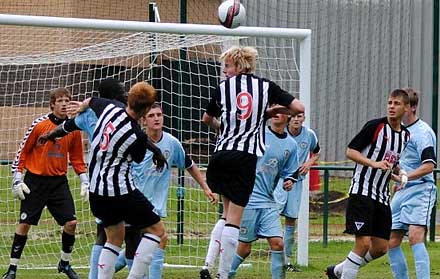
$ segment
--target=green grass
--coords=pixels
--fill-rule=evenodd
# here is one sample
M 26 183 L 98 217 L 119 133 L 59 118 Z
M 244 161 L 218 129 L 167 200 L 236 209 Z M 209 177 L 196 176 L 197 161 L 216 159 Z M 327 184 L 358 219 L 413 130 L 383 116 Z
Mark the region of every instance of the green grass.
M 287 278 L 305 278 L 303 279 L 325 278 L 323 271 L 327 265 L 335 263 L 343 260 L 352 247 L 352 242 L 331 242 L 327 248 L 323 248 L 320 243 L 310 243 L 309 260 L 309 266 L 300 268 L 302 271 L 298 273 L 291 273 L 287 274 Z M 386 255 L 385 256 L 372 262 L 360 271 L 358 278 L 375 278 L 392 278 L 392 276 Z M 258 278 L 262 279 L 266 278 L 270 278 L 270 272 L 268 268 L 268 259 L 265 257 L 265 264 L 260 266 L 254 264 L 249 268 L 244 268 L 240 269 L 236 277 L 237 279 Z M 163 278 L 177 279 L 194 278 L 198 278 L 198 268 L 187 268 L 183 269 L 173 268 L 165 268 Z M 66 278 L 63 276 L 57 275 L 55 270 L 36 270 L 38 269 L 26 270 L 21 269 L 18 274 L 20 278 L 26 279 L 47 278 Z M 440 243 L 429 243 L 428 248 L 431 259 L 431 278 L 439 278 L 440 272 L 436 267 L 440 266 Z M 412 255 L 408 247 L 408 243 L 403 244 L 404 251 L 408 258 L 410 277 L 415 278 Z M 87 269 L 77 269 L 82 279 L 87 276 Z M 121 271 L 114 278 L 126 278 L 126 271 Z
M 198 266 L 202 265 L 206 250 L 209 233 L 218 217 L 218 208 L 209 204 L 201 191 L 197 188 L 189 187 L 189 182 L 186 178 L 185 196 L 183 213 L 184 235 L 184 241 L 181 245 L 177 243 L 177 187 L 171 187 L 168 202 L 168 217 L 164 220 L 170 238 L 165 262 L 173 264 Z M 49 213 L 45 210 L 39 225 L 31 229 L 27 245 L 20 263 L 19 278 L 66 278 L 56 273 L 55 266 L 59 258 L 61 229 L 53 220 Z M 344 212 L 330 212 L 329 219 L 329 248 L 323 248 L 321 242 L 323 229 L 322 224 L 322 214 L 319 210 L 310 214 L 310 232 L 311 238 L 318 241 L 310 242 L 309 261 L 309 266 L 299 273 L 289 274 L 286 278 L 324 278 L 323 273 L 324 268 L 329 264 L 344 260 L 353 243 L 336 241 L 346 236 L 342 234 L 345 222 Z M 69 176 L 72 193 L 76 202 L 77 216 L 79 223 L 77 229 L 77 234 L 72 264 L 76 267 L 84 267 L 77 270 L 83 279 L 87 277 L 90 248 L 94 242 L 95 223 L 88 204 L 81 201 L 79 197 L 79 183 L 76 175 L 70 174 Z M 12 198 L 11 191 L 11 176 L 8 168 L 0 166 L 0 272 L 5 269 L 9 263 L 9 254 L 18 215 L 19 203 Z M 252 268 L 244 268 L 239 271 L 237 278 L 270 278 L 270 258 L 267 252 L 267 245 L 263 240 L 254 244 L 254 251 L 248 261 L 252 264 Z M 361 271 L 359 278 L 391 278 L 390 268 L 387 263 L 387 257 L 382 257 Z M 171 268 L 165 268 L 164 278 L 198 278 L 198 268 L 183 269 Z M 329 187 L 330 191 L 338 191 L 346 194 L 350 180 L 342 178 L 331 178 Z M 440 244 L 434 243 L 428 243 L 433 267 L 440 265 Z M 122 272 L 114 278 L 125 278 L 127 274 Z M 410 269 L 413 276 L 412 259 L 409 259 Z M 411 255 L 406 242 L 404 246 L 408 255 Z M 440 275 L 433 273 L 433 278 Z

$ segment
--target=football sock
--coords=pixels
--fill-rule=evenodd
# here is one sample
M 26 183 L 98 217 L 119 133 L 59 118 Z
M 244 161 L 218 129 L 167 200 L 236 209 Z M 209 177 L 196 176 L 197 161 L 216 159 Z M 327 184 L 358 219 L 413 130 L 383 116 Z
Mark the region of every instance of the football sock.
M 110 278 L 114 278 L 113 277 L 115 270 L 115 266 L 121 247 L 108 243 L 105 243 L 105 244 L 101 252 L 101 254 L 99 258 L 98 269 L 98 279 Z
M 415 265 L 416 275 L 417 273 L 417 278 L 424 279 L 430 278 L 430 259 L 425 244 L 422 242 L 411 246 L 413 252 Z
M 389 249 L 388 254 L 391 269 L 395 279 L 409 279 L 408 268 L 406 260 L 402 250 L 400 246 L 391 249 Z
M 220 252 L 220 249 L 221 237 L 225 223 L 225 219 L 219 219 L 215 225 L 211 232 L 210 240 L 206 257 L 205 262 L 205 266 L 212 268 L 214 266 L 216 258 L 217 258 Z
M 272 278 L 277 279 L 281 278 L 285 278 L 285 273 L 283 259 L 284 261 L 284 252 L 282 251 L 273 251 L 272 249 L 271 254 L 271 268 Z
M 232 261 L 231 270 L 229 274 L 229 278 L 234 278 L 234 277 L 237 272 L 237 270 L 239 266 L 244 260 L 243 258 L 236 253 L 235 254 Z
M 138 279 L 143 278 L 143 276 L 147 274 L 149 270 L 149 266 L 152 260 L 153 255 L 155 251 L 158 247 L 160 242 L 160 237 L 153 234 L 145 233 L 142 238 L 138 246 L 133 263 L 133 265 L 127 278 L 130 279 Z
M 219 269 L 220 279 L 224 279 L 228 278 L 229 273 L 231 269 L 232 261 L 234 255 L 236 251 L 238 244 L 239 231 L 239 227 L 231 224 L 225 224 L 222 235 L 221 240 L 221 245 L 222 249 L 220 255 Z
M 149 268 L 149 278 L 152 279 L 158 279 L 162 278 L 162 274 L 164 261 L 165 250 L 158 247 L 153 255 L 153 256 L 151 264 Z
M 89 274 L 89 279 L 97 279 L 98 273 L 98 265 L 99 259 L 103 246 L 94 244 L 92 247 L 89 263 L 90 267 Z
M 291 263 L 291 257 L 293 253 L 294 241 L 295 226 L 286 225 L 285 227 L 284 240 L 284 247 L 285 263 L 286 265 L 290 263 Z

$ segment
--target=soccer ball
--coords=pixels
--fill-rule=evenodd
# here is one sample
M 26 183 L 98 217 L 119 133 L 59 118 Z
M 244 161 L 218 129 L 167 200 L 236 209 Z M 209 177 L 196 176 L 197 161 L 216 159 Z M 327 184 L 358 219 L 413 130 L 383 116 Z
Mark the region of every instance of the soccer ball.
M 244 6 L 241 4 L 239 0 L 227 0 L 222 3 L 218 8 L 218 17 L 219 21 L 224 27 L 229 28 L 235 28 L 239 26 L 243 23 L 245 19 L 246 13 Z

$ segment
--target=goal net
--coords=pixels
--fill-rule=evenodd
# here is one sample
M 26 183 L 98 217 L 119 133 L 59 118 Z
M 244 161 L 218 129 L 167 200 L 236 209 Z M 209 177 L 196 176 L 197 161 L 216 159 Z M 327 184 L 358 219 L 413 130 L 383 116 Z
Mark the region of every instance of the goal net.
M 206 166 L 215 143 L 215 134 L 199 121 L 215 87 L 223 77 L 219 56 L 228 47 L 239 44 L 253 46 L 258 49 L 259 57 L 256 74 L 273 80 L 286 90 L 296 96 L 308 94 L 309 69 L 301 74 L 302 48 L 301 43 L 305 37 L 280 36 L 280 31 L 272 30 L 273 34 L 262 27 L 260 36 L 230 31 L 235 36 L 224 36 L 222 27 L 214 26 L 212 35 L 191 34 L 198 26 L 190 27 L 184 32 L 147 32 L 113 31 L 108 30 L 10 25 L 3 22 L 0 26 L 0 157 L 1 162 L 0 193 L 0 269 L 7 268 L 12 241 L 19 216 L 20 203 L 13 198 L 11 191 L 12 178 L 11 163 L 25 132 L 35 118 L 49 112 L 48 91 L 58 87 L 66 87 L 72 91 L 73 100 L 81 100 L 91 96 L 97 96 L 98 85 L 103 78 L 112 77 L 122 81 L 127 91 L 137 81 L 149 81 L 158 91 L 165 116 L 165 130 L 177 137 L 183 144 L 187 152 L 202 169 Z M 219 217 L 219 208 L 209 204 L 200 189 L 187 173 L 174 169 L 168 203 L 168 217 L 164 219 L 169 238 L 165 262 L 168 267 L 201 266 L 204 262 L 210 231 Z M 27 244 L 20 262 L 20 268 L 53 268 L 58 261 L 60 253 L 61 229 L 45 209 L 38 226 L 31 227 Z M 89 253 L 95 239 L 96 226 L 88 204 L 81 201 L 79 181 L 73 171 L 69 169 L 69 185 L 75 200 L 78 223 L 72 264 L 76 267 L 88 268 Z M 267 242 L 258 242 L 253 248 L 253 252 L 248 262 L 254 267 L 268 270 L 269 258 Z M 87 152 L 88 141 L 84 136 L 84 145 Z

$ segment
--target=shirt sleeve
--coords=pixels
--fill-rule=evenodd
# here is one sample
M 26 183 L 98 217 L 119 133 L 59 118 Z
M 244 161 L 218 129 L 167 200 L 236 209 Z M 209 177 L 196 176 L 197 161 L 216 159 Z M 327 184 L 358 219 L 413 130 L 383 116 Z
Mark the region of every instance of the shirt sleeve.
M 209 115 L 215 117 L 220 117 L 222 112 L 221 113 L 220 96 L 220 88 L 221 87 L 217 86 L 215 92 L 210 101 L 207 107 L 206 112 Z
M 282 89 L 275 83 L 269 80 L 268 98 L 269 96 L 268 100 L 270 105 L 274 104 L 278 104 L 284 106 L 288 106 L 295 98 L 291 95 Z
M 190 168 L 193 164 L 193 162 L 191 158 L 186 154 L 184 149 L 182 145 L 177 139 L 173 139 L 173 163 L 177 165 L 179 169 L 186 169 Z
M 41 122 L 35 126 L 30 133 L 28 137 L 24 139 L 20 152 L 17 159 L 18 163 L 16 171 L 21 172 L 23 171 L 26 159 L 26 158 L 31 151 L 34 146 L 39 135 L 42 134 L 42 127 Z
M 435 145 L 430 134 L 426 133 L 425 133 L 423 137 L 420 137 L 419 141 L 416 146 L 417 146 L 418 152 L 421 156 L 420 160 L 422 164 L 430 162 L 435 164 L 436 166 L 436 156 L 434 147 Z
M 142 162 L 145 156 L 147 148 L 147 144 L 148 138 L 144 133 L 140 132 L 137 139 L 130 147 L 130 153 L 134 162 L 138 163 Z
M 63 125 L 63 130 L 67 133 L 74 132 L 72 131 L 80 130 L 80 128 L 77 124 L 78 121 L 77 120 L 78 117 L 77 117 L 66 120 L 62 125 Z
M 381 119 L 376 119 L 378 120 L 373 120 L 369 121 L 365 124 L 361 130 L 351 141 L 348 146 L 350 148 L 358 151 L 361 152 L 369 145 L 373 142 L 375 141 L 376 132 L 378 129 L 380 123 L 381 123 L 385 124 L 379 120 Z
M 92 97 L 89 103 L 89 107 L 93 110 L 98 118 L 100 118 L 99 117 L 107 106 L 108 105 L 112 103 L 111 101 L 106 99 L 100 98 Z
M 73 168 L 77 174 L 85 173 L 87 170 L 86 165 L 84 161 L 83 155 L 83 151 L 81 133 L 78 131 L 76 131 L 72 133 L 72 140 L 69 147 L 69 157 Z

